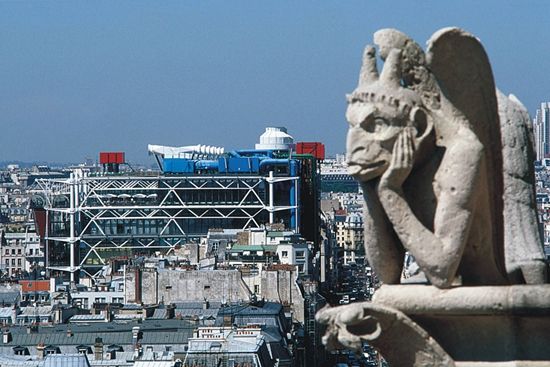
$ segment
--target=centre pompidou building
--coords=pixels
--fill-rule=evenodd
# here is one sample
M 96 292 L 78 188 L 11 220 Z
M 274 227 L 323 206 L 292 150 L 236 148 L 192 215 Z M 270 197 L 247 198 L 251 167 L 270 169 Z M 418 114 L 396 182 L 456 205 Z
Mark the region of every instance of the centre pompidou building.
M 160 153 L 159 163 L 162 172 L 152 173 L 119 172 L 120 159 L 100 158 L 105 171 L 95 174 L 76 169 L 68 179 L 48 179 L 38 180 L 32 203 L 41 236 L 45 244 L 47 263 L 49 271 L 69 274 L 72 280 L 79 276 L 97 277 L 111 259 L 123 260 L 159 252 L 166 254 L 181 245 L 198 240 L 207 234 L 209 229 L 220 228 L 246 229 L 275 224 L 300 233 L 310 241 L 318 241 L 317 198 L 318 185 L 315 157 L 306 155 L 293 157 L 288 151 L 251 150 L 226 153 L 215 152 L 210 154 L 170 157 Z

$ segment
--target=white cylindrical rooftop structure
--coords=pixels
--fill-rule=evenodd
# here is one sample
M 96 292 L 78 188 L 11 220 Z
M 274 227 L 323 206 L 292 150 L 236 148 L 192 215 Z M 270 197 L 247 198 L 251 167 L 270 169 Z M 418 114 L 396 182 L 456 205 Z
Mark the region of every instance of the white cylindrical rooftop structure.
M 294 150 L 295 145 L 293 137 L 288 134 L 286 127 L 267 127 L 265 132 L 260 136 L 260 142 L 255 145 L 255 149 L 264 150 L 262 149 L 277 150 Z

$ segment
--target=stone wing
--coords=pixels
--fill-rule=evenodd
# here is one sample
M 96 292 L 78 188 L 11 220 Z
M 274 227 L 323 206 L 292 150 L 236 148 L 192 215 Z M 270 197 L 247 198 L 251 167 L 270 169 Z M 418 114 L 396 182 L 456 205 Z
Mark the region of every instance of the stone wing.
M 471 129 L 475 133 L 482 144 L 486 155 L 484 172 L 479 173 L 487 176 L 489 195 L 491 206 L 496 253 L 503 259 L 504 236 L 503 219 L 503 171 L 501 134 L 496 91 L 492 71 L 489 60 L 485 51 L 479 40 L 472 35 L 458 28 L 444 28 L 434 34 L 428 42 L 426 57 L 427 66 L 436 78 L 444 95 L 467 119 Z
M 537 217 L 535 193 L 535 182 L 533 162 L 535 158 L 531 122 L 527 110 L 514 95 L 506 96 L 497 90 L 503 150 L 504 208 L 505 240 L 505 255 L 506 269 L 510 279 L 514 283 L 540 284 L 547 282 L 547 269 Z

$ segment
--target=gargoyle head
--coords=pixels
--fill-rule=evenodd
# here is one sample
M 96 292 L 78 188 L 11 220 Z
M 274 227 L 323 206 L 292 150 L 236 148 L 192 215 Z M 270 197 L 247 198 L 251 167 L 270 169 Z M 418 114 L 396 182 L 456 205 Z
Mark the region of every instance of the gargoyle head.
M 392 49 L 387 56 L 381 75 L 377 72 L 375 49 L 371 46 L 366 46 L 358 86 L 354 92 L 348 96 L 348 105 L 346 117 L 350 125 L 347 138 L 347 154 L 348 172 L 357 179 L 361 181 L 367 181 L 382 175 L 388 167 L 390 162 L 394 144 L 399 134 L 406 128 L 411 128 L 415 130 L 415 146 L 418 146 L 433 129 L 433 124 L 428 117 L 419 95 L 414 91 L 403 86 L 401 75 L 401 52 L 397 49 Z

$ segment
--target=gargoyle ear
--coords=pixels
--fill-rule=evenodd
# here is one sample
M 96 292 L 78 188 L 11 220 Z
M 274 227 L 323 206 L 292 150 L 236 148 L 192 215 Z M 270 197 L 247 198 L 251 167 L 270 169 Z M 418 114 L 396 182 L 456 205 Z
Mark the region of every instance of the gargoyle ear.
M 413 126 L 416 130 L 416 134 L 415 139 L 417 143 L 417 146 L 432 132 L 433 128 L 433 120 L 429 117 L 424 109 L 419 107 L 413 107 L 410 113 L 410 121 L 412 121 Z

